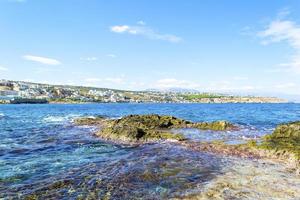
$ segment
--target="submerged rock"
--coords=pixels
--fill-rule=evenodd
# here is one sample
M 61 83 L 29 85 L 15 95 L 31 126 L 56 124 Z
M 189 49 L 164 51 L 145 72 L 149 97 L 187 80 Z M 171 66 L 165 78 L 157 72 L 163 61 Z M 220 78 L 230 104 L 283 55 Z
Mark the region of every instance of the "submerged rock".
M 204 130 L 209 130 L 222 131 L 227 130 L 236 129 L 237 127 L 230 123 L 226 121 L 216 121 L 212 122 L 201 122 L 192 124 L 192 127 Z
M 182 134 L 176 134 L 171 132 L 171 129 L 176 128 L 192 128 L 216 130 L 226 130 L 233 129 L 235 126 L 226 121 L 206 122 L 201 122 L 195 123 L 185 120 L 171 116 L 163 116 L 155 114 L 151 114 L 147 115 L 132 115 L 126 116 L 120 119 L 89 118 L 83 118 L 75 120 L 75 123 L 81 125 L 97 125 L 101 126 L 101 130 L 95 134 L 105 139 L 124 142 L 144 142 L 160 140 L 172 140 L 181 141 L 186 139 Z
M 197 151 L 204 152 L 208 152 L 221 155 L 230 156 L 240 157 L 254 159 L 262 158 L 262 157 L 259 153 L 248 146 L 243 144 L 235 145 L 225 144 L 225 143 L 221 141 L 207 142 L 203 142 L 183 141 L 185 142 L 180 142 L 181 145 L 185 146 L 190 149 Z
M 96 117 L 92 117 L 78 118 L 73 121 L 77 124 L 90 125 L 101 125 L 105 120 L 105 118 L 100 116 Z
M 198 194 L 192 194 L 187 196 L 173 199 L 197 200 L 202 200 L 213 199 L 217 200 L 226 199 L 237 199 L 241 200 L 260 199 L 300 199 L 300 178 L 286 170 L 285 166 L 279 163 L 270 161 L 238 158 L 233 158 L 231 161 L 231 165 L 224 166 L 222 169 L 223 174 L 217 176 L 207 184 L 203 186 Z
M 241 144 L 235 145 L 226 144 L 222 141 L 218 142 L 217 141 L 208 143 L 200 142 L 194 142 L 188 141 L 180 143 L 194 150 L 210 152 L 225 155 L 236 156 L 241 157 L 254 158 L 273 159 L 284 162 L 291 169 L 296 170 L 296 173 L 300 175 L 300 122 L 291 122 L 293 123 L 283 124 L 278 126 L 272 134 L 267 135 L 259 142 L 252 140 L 245 144 Z

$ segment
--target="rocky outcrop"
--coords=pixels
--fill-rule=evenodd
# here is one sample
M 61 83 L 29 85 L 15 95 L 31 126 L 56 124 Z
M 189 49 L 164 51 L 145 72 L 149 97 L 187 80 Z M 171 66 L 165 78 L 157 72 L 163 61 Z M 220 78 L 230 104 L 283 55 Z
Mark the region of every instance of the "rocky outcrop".
M 95 118 L 83 118 L 75 120 L 75 123 L 81 125 L 96 125 L 100 127 L 100 131 L 97 132 L 96 135 L 104 139 L 111 140 L 119 142 L 140 143 L 152 141 L 163 140 L 172 140 L 181 141 L 186 139 L 182 134 L 176 134 L 171 132 L 171 129 L 176 128 L 192 128 L 218 130 L 227 130 L 235 128 L 235 126 L 225 121 L 220 121 L 208 123 L 209 122 L 203 122 L 195 123 L 185 120 L 181 119 L 171 116 L 164 116 L 153 114 L 148 115 L 132 115 L 126 116 L 120 119 L 106 119 L 101 117 Z
M 237 127 L 230 123 L 226 121 L 215 121 L 213 122 L 203 122 L 193 123 L 189 125 L 188 126 L 188 127 L 197 128 L 203 130 L 208 130 L 223 131 L 228 130 L 237 129 Z
M 163 117 L 160 120 L 160 116 L 141 116 L 135 115 L 137 116 L 129 116 L 116 120 L 112 120 L 108 121 L 101 131 L 99 131 L 96 135 L 106 139 L 118 141 L 139 142 L 146 142 L 158 140 L 185 140 L 184 136 L 180 134 L 175 134 L 171 133 L 168 129 L 170 127 L 174 124 L 185 123 L 178 120 L 170 118 Z
M 293 162 L 299 167 L 300 167 L 300 121 L 296 121 L 298 122 L 295 122 L 279 125 L 272 134 L 265 136 L 261 144 L 256 145 L 258 148 L 268 150 L 275 156 L 279 158 L 286 159 L 287 159 Z M 299 170 L 299 174 L 300 174 L 300 170 L 298 169 Z
M 246 144 L 233 145 L 229 145 L 222 142 L 213 142 L 209 143 L 197 142 L 193 142 L 189 141 L 181 142 L 181 144 L 193 150 L 210 152 L 225 155 L 253 158 L 257 158 L 270 159 L 280 161 L 285 163 L 290 168 L 296 170 L 296 173 L 300 175 L 300 121 L 286 124 L 279 125 L 272 134 L 266 135 L 258 144 L 255 140 L 250 141 Z
M 120 143 L 141 144 L 139 143 L 151 142 L 161 140 L 169 140 L 176 141 L 180 144 L 194 150 L 210 152 L 225 155 L 253 158 L 275 159 L 286 163 L 290 167 L 297 170 L 295 171 L 300 175 L 300 122 L 296 122 L 279 125 L 272 134 L 266 136 L 258 143 L 254 140 L 247 143 L 248 144 L 231 145 L 220 142 L 214 142 L 206 143 L 189 141 L 181 134 L 176 134 L 171 131 L 171 129 L 178 128 L 194 128 L 219 131 L 237 129 L 237 127 L 230 123 L 225 121 L 207 122 L 199 122 L 195 123 L 171 116 L 164 116 L 152 114 L 150 115 L 131 115 L 118 119 L 109 119 L 101 117 L 91 118 L 82 118 L 75 120 L 75 123 L 79 125 L 92 125 L 100 127 L 100 130 L 95 134 L 104 139 Z
M 78 118 L 74 120 L 75 123 L 81 125 L 101 125 L 99 126 L 103 125 L 103 124 L 106 120 L 105 118 L 101 116 L 96 116 L 98 117 L 92 117 Z
M 300 142 L 300 121 L 296 121 L 298 122 L 293 122 L 285 124 L 279 125 L 275 130 L 267 139 L 277 140 L 288 139 Z

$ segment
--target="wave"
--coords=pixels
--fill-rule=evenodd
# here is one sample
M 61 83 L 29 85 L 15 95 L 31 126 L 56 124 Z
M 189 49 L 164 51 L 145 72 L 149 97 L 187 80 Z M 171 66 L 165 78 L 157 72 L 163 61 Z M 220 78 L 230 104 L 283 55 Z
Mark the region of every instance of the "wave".
M 71 122 L 76 118 L 81 117 L 81 115 L 75 114 L 71 114 L 62 116 L 49 115 L 47 116 L 42 119 L 43 122 L 48 123 L 58 123 L 67 122 Z

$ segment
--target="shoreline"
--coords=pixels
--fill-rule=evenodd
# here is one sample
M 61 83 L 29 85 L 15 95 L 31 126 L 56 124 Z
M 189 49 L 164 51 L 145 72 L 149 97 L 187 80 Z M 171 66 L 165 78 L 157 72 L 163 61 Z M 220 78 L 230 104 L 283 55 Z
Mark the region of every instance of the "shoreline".
M 22 104 L 20 105 L 27 104 L 38 104 L 36 105 L 45 104 L 68 104 L 72 105 L 81 104 L 218 104 L 216 105 L 221 104 L 300 104 L 300 102 L 221 102 L 208 103 L 202 102 L 50 102 L 46 103 L 5 103 L 0 103 L 0 105 L 13 105 Z
M 156 192 L 156 188 L 163 189 L 165 197 L 172 199 L 229 199 L 233 197 L 241 199 L 259 199 L 282 198 L 286 196 L 292 199 L 300 196 L 300 177 L 292 161 L 282 151 L 273 151 L 256 148 L 251 138 L 260 140 L 261 136 L 273 132 L 273 128 L 261 135 L 255 132 L 244 138 L 241 143 L 249 141 L 245 144 L 229 143 L 240 136 L 234 134 L 244 135 L 248 133 L 244 130 L 251 130 L 238 120 L 222 115 L 213 117 L 221 119 L 231 119 L 239 129 L 237 130 L 223 126 L 222 131 L 201 130 L 193 132 L 184 132 L 189 127 L 206 124 L 203 128 L 212 129 L 213 123 L 205 124 L 214 118 L 200 117 L 203 110 L 199 109 L 197 116 L 191 118 L 187 115 L 174 114 L 183 118 L 146 114 L 150 111 L 160 113 L 161 106 L 157 106 L 157 110 L 149 110 L 148 106 L 143 107 L 147 112 L 143 115 L 128 115 L 124 113 L 132 113 L 134 106 L 122 111 L 123 107 L 116 106 L 121 112 L 117 112 L 121 117 L 115 118 L 110 105 L 105 111 L 100 105 L 100 110 L 92 106 L 65 106 L 65 110 L 58 106 L 37 106 L 35 110 L 30 106 L 23 106 L 28 110 L 36 111 L 40 117 L 30 114 L 28 121 L 24 121 L 24 126 L 35 119 L 42 123 L 41 130 L 48 132 L 48 127 L 52 127 L 51 134 L 37 140 L 45 142 L 41 148 L 45 148 L 45 164 L 50 169 L 56 169 L 56 158 L 48 160 L 48 155 L 52 154 L 48 147 L 55 147 L 59 156 L 62 155 L 65 161 L 57 160 L 64 169 L 58 170 L 59 175 L 54 175 L 52 179 L 42 181 L 42 177 L 50 173 L 32 171 L 32 176 L 19 180 L 23 181 L 34 180 L 26 187 L 19 187 L 17 183 L 18 173 L 3 179 L 11 189 L 3 189 L 12 197 L 17 194 L 25 198 L 48 198 L 52 195 L 57 198 L 76 197 L 81 194 L 84 199 L 90 194 L 96 195 L 100 198 L 110 194 L 112 200 L 119 195 L 130 197 L 135 194 L 153 199 L 162 197 L 160 191 Z M 169 139 L 169 134 L 157 136 L 162 133 L 167 133 L 171 130 L 184 136 L 184 140 Z M 120 131 L 128 133 L 132 141 L 139 139 L 137 143 L 122 142 L 121 138 L 126 138 L 126 134 L 119 135 Z M 101 126 L 108 127 L 104 133 L 108 133 L 112 130 L 114 135 L 119 137 L 110 137 L 99 133 Z M 82 128 L 75 123 L 76 119 L 86 119 L 90 121 L 82 121 Z M 8 110 L 19 110 L 17 106 L 7 106 Z M 212 138 L 211 142 L 201 142 L 204 137 Z M 183 132 L 177 132 L 175 127 L 188 127 L 182 129 Z M 35 157 L 39 157 L 42 153 L 36 148 Z M 60 193 L 60 191 L 70 191 L 74 193 Z M 159 138 L 154 141 L 146 140 L 152 138 Z M 243 106 L 243 110 L 247 111 L 248 106 Z M 274 106 L 265 106 L 273 110 Z M 188 106 L 180 106 L 187 110 Z M 201 137 L 193 137 L 190 133 Z M 17 148 L 14 152 L 22 152 Z M 69 162 L 73 162 L 74 166 L 70 166 Z M 35 176 L 40 182 L 34 181 Z M 270 123 L 274 123 L 273 119 L 268 121 Z M 37 131 L 35 137 L 41 134 Z M 280 106 L 283 110 L 287 106 Z M 9 117 L 8 112 L 3 113 Z M 106 125 L 102 120 L 107 120 Z M 167 113 L 173 113 L 169 109 Z M 192 119 L 189 123 L 186 119 Z M 109 116 L 104 114 L 110 112 Z M 276 190 L 281 187 L 280 192 Z M 54 108 L 59 109 L 58 113 Z M 25 149 L 24 153 L 30 150 Z M 38 159 L 34 160 L 39 163 Z M 33 134 L 29 132 L 29 136 Z
M 279 124 L 273 133 L 262 136 L 260 144 L 253 140 L 240 144 L 226 144 L 222 141 L 216 140 L 209 142 L 199 142 L 186 138 L 179 133 L 171 137 L 171 135 L 167 135 L 164 137 L 150 136 L 149 139 L 139 139 L 131 138 L 130 134 L 134 133 L 135 129 L 139 130 L 140 123 L 142 123 L 142 127 L 147 126 L 151 127 L 150 130 L 158 130 L 167 133 L 173 128 L 180 128 L 184 127 L 189 128 L 195 128 L 198 123 L 202 124 L 206 124 L 204 130 L 222 131 L 239 129 L 238 125 L 223 121 L 219 121 L 208 123 L 206 122 L 190 122 L 175 118 L 171 116 L 165 116 L 170 118 L 175 121 L 167 121 L 167 123 L 171 125 L 160 130 L 160 126 L 153 128 L 154 125 L 149 121 L 153 120 L 150 115 L 130 115 L 119 119 L 93 118 L 80 118 L 74 121 L 74 125 L 89 125 L 99 128 L 93 135 L 94 135 L 104 141 L 121 145 L 130 145 L 135 146 L 154 143 L 168 142 L 180 145 L 192 150 L 200 152 L 206 152 L 213 153 L 224 156 L 230 156 L 253 159 L 270 160 L 285 164 L 288 168 L 292 168 L 295 173 L 300 176 L 300 153 L 297 146 L 293 148 L 282 146 L 276 143 L 274 147 L 269 146 L 269 139 L 274 145 L 272 140 L 276 141 L 277 135 L 281 132 L 290 134 L 291 131 L 295 131 L 295 138 L 298 137 L 298 122 L 280 125 Z M 292 136 L 286 136 L 288 143 L 291 139 L 292 144 L 295 145 Z M 122 129 L 123 125 L 133 127 L 131 128 Z M 153 115 L 160 120 L 163 116 Z M 281 142 L 283 136 L 281 135 L 277 142 Z M 215 128 L 214 122 L 220 127 Z M 133 124 L 131 121 L 130 117 L 133 117 Z M 150 131 L 147 127 L 144 131 Z M 124 130 L 126 133 L 124 136 L 123 132 Z M 137 120 L 139 124 L 135 124 Z M 200 124 L 200 129 L 203 129 Z M 160 134 L 156 131 L 155 134 Z M 123 124 L 122 120 L 124 120 L 124 125 Z M 294 140 L 298 141 L 297 138 Z

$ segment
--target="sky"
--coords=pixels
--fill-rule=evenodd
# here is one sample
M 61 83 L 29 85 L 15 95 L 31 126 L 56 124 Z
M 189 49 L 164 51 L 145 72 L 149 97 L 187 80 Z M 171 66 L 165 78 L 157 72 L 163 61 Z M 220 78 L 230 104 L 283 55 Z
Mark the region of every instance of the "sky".
M 108 1 L 100 0 L 0 0 L 0 79 L 19 80 L 46 83 L 81 85 L 133 90 L 177 88 L 196 89 L 203 92 L 212 92 L 288 96 L 300 96 L 300 0 L 276 0 L 270 1 L 252 0 L 244 1 L 228 0 L 224 1 L 214 0 L 168 0 L 164 1 L 158 0 L 112 0 Z

